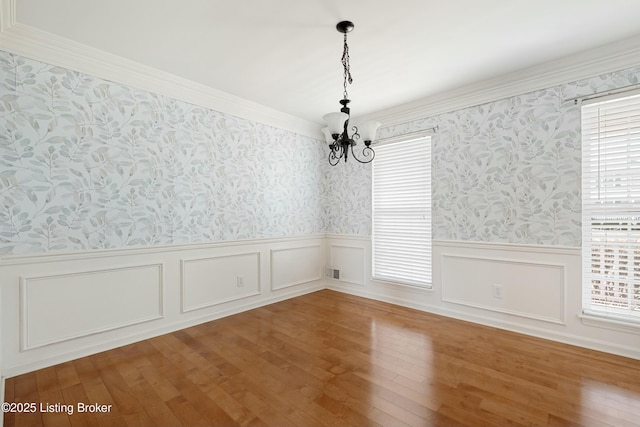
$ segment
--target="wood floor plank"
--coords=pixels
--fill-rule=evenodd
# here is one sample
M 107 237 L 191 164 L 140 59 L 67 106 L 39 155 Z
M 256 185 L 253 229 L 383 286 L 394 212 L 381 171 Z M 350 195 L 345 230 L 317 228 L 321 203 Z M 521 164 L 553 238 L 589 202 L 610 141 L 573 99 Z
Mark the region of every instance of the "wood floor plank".
M 83 358 L 73 361 L 74 368 L 87 395 L 88 401 L 87 403 L 94 403 L 98 402 L 102 404 L 112 405 L 111 416 L 117 416 L 119 412 L 118 407 L 113 399 L 111 394 L 104 383 L 90 358 Z
M 48 378 L 41 382 L 38 380 L 38 406 L 42 406 L 48 408 L 50 404 L 56 405 L 54 404 L 64 401 L 62 390 L 57 386 L 57 383 L 50 383 L 51 380 L 56 377 L 55 374 L 52 370 L 42 370 L 45 372 L 37 372 L 39 380 L 42 373 Z M 70 418 L 67 412 L 61 411 L 54 411 L 50 412 L 42 412 L 42 421 L 44 425 L 67 426 L 71 426 Z
M 6 379 L 5 399 L 10 402 L 91 403 L 113 405 L 109 413 L 5 413 L 4 424 L 8 427 L 28 425 L 55 426 L 77 425 L 122 426 L 379 426 L 640 426 L 640 361 L 535 338 L 327 290 L 299 297 L 12 378 Z
M 146 406 L 145 411 L 151 421 L 150 425 L 163 426 L 170 427 L 179 427 L 183 426 L 182 422 L 178 419 L 168 406 L 164 403 L 158 403 L 147 407 Z M 143 423 L 138 425 L 144 425 Z
M 139 406 L 137 403 L 137 398 L 121 376 L 117 368 L 117 365 L 112 361 L 116 356 L 119 349 L 116 349 L 110 352 L 104 352 L 97 355 L 90 356 L 91 361 L 96 368 L 96 371 L 110 396 L 109 402 L 97 402 L 95 403 L 106 404 L 113 402 L 114 408 L 114 413 L 123 415 L 135 413 L 139 411 Z M 149 389 L 150 393 L 154 389 Z
M 209 421 L 201 415 L 199 411 L 183 396 L 179 396 L 167 402 L 167 405 L 171 410 L 184 426 L 200 427 L 209 425 Z M 225 425 L 221 423 L 220 425 Z
M 18 410 L 15 414 L 14 421 L 16 425 L 41 425 L 43 413 L 39 410 L 39 395 L 37 387 L 37 374 L 34 372 L 23 375 L 17 378 L 13 386 L 14 401 L 26 404 L 30 404 L 37 403 L 38 409 L 35 410 L 31 407 L 24 411 Z
M 80 382 L 61 389 L 65 405 L 69 405 L 73 408 L 72 412 L 69 416 L 70 421 L 72 426 L 93 426 L 98 425 L 98 420 L 94 413 L 78 410 L 78 403 L 88 403 L 89 401 L 83 386 Z
M 15 390 L 15 384 L 18 379 L 19 378 L 7 379 L 5 382 L 5 391 L 4 398 L 6 403 L 12 403 L 19 402 L 21 397 L 16 398 L 14 390 Z M 4 426 L 12 425 L 13 426 L 17 425 L 15 419 L 15 412 L 11 411 L 3 413 L 4 419 Z
M 68 388 L 75 385 L 80 384 L 80 380 L 75 369 L 73 362 L 67 362 L 56 366 L 56 372 L 60 386 L 63 389 Z

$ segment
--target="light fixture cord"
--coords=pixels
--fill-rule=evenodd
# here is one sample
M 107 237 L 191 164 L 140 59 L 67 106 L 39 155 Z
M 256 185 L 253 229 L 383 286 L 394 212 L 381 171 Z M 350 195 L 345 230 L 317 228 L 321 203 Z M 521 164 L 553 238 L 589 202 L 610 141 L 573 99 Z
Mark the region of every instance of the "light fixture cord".
M 350 72 L 349 55 L 349 50 L 347 42 L 347 35 L 345 32 L 344 37 L 344 46 L 342 58 L 342 62 L 344 70 L 344 81 L 343 85 L 344 89 L 344 99 L 348 99 L 347 84 L 352 84 L 353 80 Z

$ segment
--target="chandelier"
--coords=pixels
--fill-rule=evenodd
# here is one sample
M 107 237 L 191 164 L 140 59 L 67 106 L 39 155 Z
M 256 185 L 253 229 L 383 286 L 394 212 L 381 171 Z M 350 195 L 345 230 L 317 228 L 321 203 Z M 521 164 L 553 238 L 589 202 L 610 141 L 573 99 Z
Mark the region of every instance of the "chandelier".
M 349 48 L 347 42 L 347 33 L 353 30 L 354 24 L 348 20 L 337 23 L 336 28 L 339 32 L 344 34 L 344 47 L 341 61 L 344 69 L 343 94 L 343 99 L 338 102 L 342 105 L 340 112 L 327 113 L 323 118 L 327 125 L 322 131 L 330 148 L 329 159 L 329 163 L 333 166 L 337 165 L 342 158 L 347 162 L 349 150 L 351 154 L 359 163 L 369 163 L 375 158 L 375 151 L 370 147 L 375 138 L 380 123 L 375 121 L 369 121 L 363 124 L 359 128 L 353 125 L 350 131 L 354 132 L 349 136 L 349 129 L 350 109 L 347 105 L 351 102 L 348 96 L 347 87 L 353 80 L 350 72 L 349 55 Z M 356 155 L 355 148 L 359 139 L 364 140 L 364 146 L 361 155 Z

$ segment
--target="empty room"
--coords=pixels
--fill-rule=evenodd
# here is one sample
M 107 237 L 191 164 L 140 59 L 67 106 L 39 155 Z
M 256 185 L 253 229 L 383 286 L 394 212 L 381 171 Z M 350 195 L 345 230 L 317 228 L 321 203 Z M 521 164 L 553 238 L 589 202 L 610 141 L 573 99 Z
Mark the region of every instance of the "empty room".
M 364 0 L 195 0 L 0 0 L 0 426 L 640 426 L 640 1 L 629 0 L 475 0 L 368 2 Z

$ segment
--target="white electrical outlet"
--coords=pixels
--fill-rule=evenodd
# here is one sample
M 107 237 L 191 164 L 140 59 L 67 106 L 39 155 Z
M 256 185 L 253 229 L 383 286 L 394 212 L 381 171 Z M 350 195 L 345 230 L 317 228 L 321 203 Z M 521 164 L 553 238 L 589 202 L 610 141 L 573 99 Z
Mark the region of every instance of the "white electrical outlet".
M 503 297 L 503 286 L 498 284 L 493 284 L 492 289 L 492 297 L 496 299 L 502 299 Z
M 239 275 L 238 277 L 237 275 L 237 287 L 244 287 L 244 277 Z

